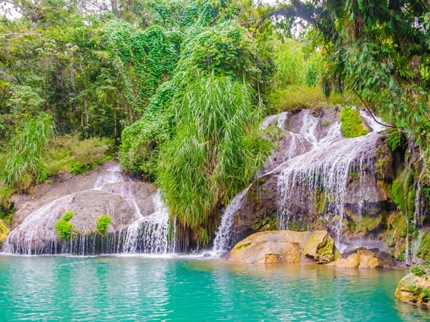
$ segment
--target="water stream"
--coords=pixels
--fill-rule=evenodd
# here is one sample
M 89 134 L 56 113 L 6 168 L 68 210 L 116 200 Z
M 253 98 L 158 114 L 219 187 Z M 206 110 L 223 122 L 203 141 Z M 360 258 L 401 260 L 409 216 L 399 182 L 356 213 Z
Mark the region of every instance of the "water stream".
M 121 253 L 128 253 L 165 254 L 175 251 L 175 227 L 170 225 L 170 214 L 159 190 L 150 197 L 153 209 L 151 214 L 143 216 L 133 193 L 132 186 L 128 183 L 129 179 L 123 173 L 117 164 L 102 173 L 96 180 L 93 186 L 93 190 L 103 191 L 115 195 L 120 196 L 127 202 L 135 220 L 123 231 L 109 233 L 104 237 L 93 233 L 87 228 L 84 232 L 72 237 L 69 241 L 59 243 L 58 237 L 55 226 L 62 214 L 69 209 L 77 193 L 70 194 L 51 201 L 28 215 L 21 224 L 10 233 L 3 249 L 4 253 L 35 255 L 46 254 L 68 254 L 85 255 Z M 109 202 L 105 205 L 108 215 L 114 215 L 116 210 Z

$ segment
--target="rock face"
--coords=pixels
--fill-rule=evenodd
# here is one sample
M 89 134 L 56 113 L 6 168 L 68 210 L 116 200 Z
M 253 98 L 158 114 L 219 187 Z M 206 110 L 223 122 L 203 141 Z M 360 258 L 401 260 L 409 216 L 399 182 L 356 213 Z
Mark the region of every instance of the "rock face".
M 349 139 L 343 137 L 340 129 L 339 110 L 323 109 L 317 113 L 307 110 L 294 113 L 284 113 L 268 117 L 263 123 L 276 147 L 244 197 L 241 204 L 234 215 L 230 246 L 253 233 L 270 229 L 286 229 L 300 231 L 327 230 L 343 253 L 349 252 L 361 247 L 378 248 L 387 253 L 395 253 L 396 241 L 396 233 L 385 228 L 394 226 L 396 221 L 401 221 L 396 213 L 396 207 L 389 198 L 387 188 L 395 170 L 394 155 L 385 142 L 385 137 L 379 133 L 382 129 L 371 116 L 362 111 L 363 122 L 370 132 L 365 136 Z
M 279 231 L 275 231 L 259 232 L 248 237 L 235 245 L 231 251 L 228 260 L 237 263 L 297 263 L 307 261 L 311 258 L 319 263 L 327 263 L 341 256 L 334 245 L 334 241 L 326 231 L 304 232 L 297 232 L 286 230 Z
M 115 242 L 119 242 L 123 237 L 122 246 L 126 241 L 128 228 L 135 223 L 133 234 L 139 234 L 139 227 L 144 225 L 146 221 L 157 220 L 152 214 L 159 212 L 155 196 L 157 189 L 151 184 L 135 181 L 125 175 L 120 169 L 117 163 L 110 162 L 82 176 L 58 178 L 51 184 L 44 184 L 36 188 L 33 195 L 17 195 L 13 196 L 16 212 L 14 218 L 13 229 L 9 236 L 6 246 L 9 252 L 31 254 L 54 253 L 72 250 L 64 249 L 63 245 L 66 241 L 60 239 L 55 229 L 56 224 L 66 211 L 73 211 L 73 217 L 69 221 L 73 226 L 73 235 L 84 236 L 76 241 L 76 247 L 81 247 L 83 254 L 87 253 L 88 242 L 85 236 L 96 235 L 97 230 L 96 223 L 100 215 L 107 214 L 111 219 L 107 233 L 115 237 Z M 91 247 L 104 247 L 99 245 L 101 241 L 93 240 Z M 157 226 L 151 226 L 152 231 Z M 2 233 L 0 228 L 0 242 Z M 134 246 L 138 247 L 133 239 Z
M 395 297 L 403 302 L 416 305 L 430 308 L 430 277 L 426 275 L 417 276 L 412 273 L 408 273 L 399 283 L 395 293 Z

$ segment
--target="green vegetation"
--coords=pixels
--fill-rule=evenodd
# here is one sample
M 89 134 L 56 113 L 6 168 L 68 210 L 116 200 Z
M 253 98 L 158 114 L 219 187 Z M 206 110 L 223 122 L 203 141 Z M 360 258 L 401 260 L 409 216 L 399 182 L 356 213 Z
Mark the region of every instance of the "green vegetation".
M 247 243 L 240 244 L 239 246 L 237 246 L 236 250 L 239 250 L 247 247 L 251 245 L 253 243 L 251 242 Z
M 394 151 L 398 148 L 404 148 L 404 147 L 406 143 L 406 138 L 404 134 L 405 133 L 403 133 L 397 129 L 393 129 L 389 130 L 388 144 L 391 150 Z
M 66 211 L 63 215 L 57 222 L 55 226 L 55 230 L 60 238 L 67 241 L 70 241 L 72 237 L 73 230 L 74 224 L 69 222 L 73 217 L 74 213 L 70 211 Z
M 418 250 L 417 257 L 418 257 L 426 261 L 427 263 L 430 262 L 430 235 L 429 231 L 428 231 L 423 234 L 420 245 Z
M 105 214 L 102 214 L 96 221 L 97 233 L 102 236 L 106 236 L 108 229 L 108 227 L 112 220 L 110 216 Z
M 218 77 L 212 74 L 204 77 L 199 77 L 188 85 L 185 95 L 174 100 L 173 106 L 176 111 L 176 122 L 181 125 L 177 127 L 176 137 L 163 147 L 161 151 L 159 177 L 159 183 L 169 202 L 170 209 L 174 215 L 178 216 L 179 221 L 192 227 L 196 228 L 202 225 L 205 229 L 210 229 L 210 215 L 215 213 L 219 204 L 227 204 L 232 197 L 245 187 L 262 164 L 269 152 L 270 144 L 259 137 L 257 129 L 260 118 L 260 111 L 254 108 L 252 102 L 252 90 L 249 86 L 235 81 L 230 77 Z
M 403 149 L 407 142 L 418 147 L 424 168 L 430 168 L 430 114 L 429 110 L 430 64 L 428 9 L 423 2 L 411 1 L 387 3 L 381 0 L 370 0 L 365 5 L 360 1 L 291 1 L 275 7 L 248 0 L 119 0 L 95 12 L 92 0 L 34 1 L 9 1 L 22 17 L 1 16 L 0 23 L 0 199 L 2 217 L 10 217 L 14 210 L 9 200 L 11 193 L 30 191 L 33 185 L 49 181 L 50 177 L 65 172 L 80 174 L 92 169 L 118 155 L 121 167 L 161 186 L 172 214 L 197 246 L 207 244 L 213 236 L 219 210 L 250 183 L 271 148 L 258 129 L 260 120 L 268 113 L 350 104 L 365 107 L 378 114 L 392 127 L 387 140 L 392 151 Z M 405 214 L 412 216 L 417 189 L 418 166 L 413 166 L 394 181 L 391 191 L 393 200 Z M 367 134 L 358 112 L 348 106 L 341 110 L 342 131 L 346 138 Z M 387 160 L 378 156 L 376 167 L 378 179 L 386 179 L 389 169 Z M 309 24 L 297 36 L 290 33 L 299 16 Z M 325 196 L 319 196 L 317 211 L 326 211 Z M 423 175 L 420 182 L 430 187 L 429 176 Z M 406 234 L 415 227 L 405 227 Z
M 368 130 L 364 127 L 361 116 L 358 112 L 349 106 L 345 106 L 342 110 L 340 114 L 341 126 L 342 134 L 348 138 L 352 138 L 368 134 Z
M 9 153 L 5 157 L 4 166 L 0 174 L 0 178 L 2 182 L 6 187 L 11 188 L 17 187 L 22 189 L 28 187 L 30 179 L 30 172 L 35 172 L 38 163 L 43 153 L 44 149 L 53 135 L 53 119 L 49 114 L 41 113 L 35 118 L 28 118 L 21 120 L 10 141 Z
M 418 266 L 413 266 L 412 268 L 411 266 L 410 272 L 417 276 L 420 276 L 425 275 L 425 271 L 421 268 Z

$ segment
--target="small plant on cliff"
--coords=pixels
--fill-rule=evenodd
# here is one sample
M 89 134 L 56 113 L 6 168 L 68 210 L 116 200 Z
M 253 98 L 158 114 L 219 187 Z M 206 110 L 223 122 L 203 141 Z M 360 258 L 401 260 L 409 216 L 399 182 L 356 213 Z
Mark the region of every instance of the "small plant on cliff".
M 55 230 L 60 238 L 66 240 L 70 240 L 72 235 L 73 228 L 74 224 L 69 222 L 73 217 L 74 213 L 70 211 L 66 211 L 58 222 L 56 223 Z
M 367 134 L 368 130 L 364 126 L 362 122 L 362 118 L 358 112 L 352 108 L 347 106 L 342 109 L 340 116 L 342 134 L 347 138 L 352 138 L 362 136 Z
M 396 129 L 392 129 L 388 130 L 389 135 L 388 140 L 388 144 L 391 150 L 394 151 L 399 147 L 403 147 L 406 143 L 406 138 L 404 134 L 400 130 Z
M 111 222 L 112 221 L 110 216 L 105 214 L 103 214 L 98 218 L 96 222 L 97 232 L 99 234 L 102 236 L 106 236 L 106 235 L 108 228 L 108 227 Z
M 421 276 L 425 274 L 425 271 L 421 268 L 417 266 L 413 266 L 410 270 L 410 272 L 417 276 Z

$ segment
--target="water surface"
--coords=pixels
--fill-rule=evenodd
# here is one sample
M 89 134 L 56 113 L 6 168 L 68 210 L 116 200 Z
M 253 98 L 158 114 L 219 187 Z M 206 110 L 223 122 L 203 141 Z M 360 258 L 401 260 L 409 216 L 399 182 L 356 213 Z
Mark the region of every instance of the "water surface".
M 330 268 L 316 265 L 233 265 L 220 260 L 131 257 L 40 257 L 0 256 L 0 321 L 159 321 L 328 321 L 430 321 L 430 313 L 426 310 L 398 302 L 393 296 L 397 283 L 406 273 L 402 270 L 363 270 Z

